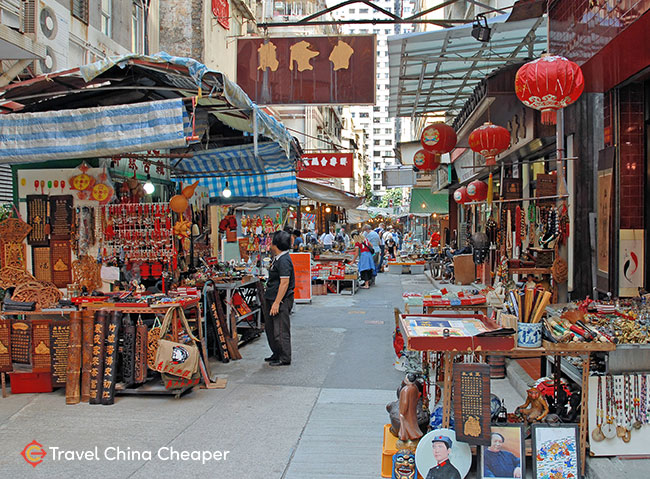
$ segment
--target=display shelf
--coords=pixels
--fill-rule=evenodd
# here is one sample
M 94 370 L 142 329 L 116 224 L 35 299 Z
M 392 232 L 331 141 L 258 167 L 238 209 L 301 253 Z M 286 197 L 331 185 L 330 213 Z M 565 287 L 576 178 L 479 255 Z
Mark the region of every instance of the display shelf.
M 561 361 L 561 371 L 569 378 L 577 384 L 581 384 L 582 378 L 582 368 L 578 368 L 573 364 L 568 361 Z M 545 357 L 548 365 L 555 366 L 555 357 L 550 355 Z M 547 372 L 549 369 L 547 365 Z

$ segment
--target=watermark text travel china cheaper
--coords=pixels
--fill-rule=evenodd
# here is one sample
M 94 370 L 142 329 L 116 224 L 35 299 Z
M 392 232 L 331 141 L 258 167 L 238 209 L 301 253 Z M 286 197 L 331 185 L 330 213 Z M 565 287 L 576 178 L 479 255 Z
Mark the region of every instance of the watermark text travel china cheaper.
M 134 450 L 129 447 L 125 449 L 111 446 L 105 448 L 101 454 L 99 449 L 96 445 L 94 449 L 80 450 L 65 450 L 59 447 L 53 447 L 51 446 L 47 448 L 53 461 L 98 461 L 102 460 L 111 461 L 130 461 L 151 460 L 155 458 L 164 461 L 199 461 L 203 464 L 214 461 L 224 461 L 228 459 L 229 451 L 197 451 L 177 450 L 172 447 L 164 446 L 158 449 L 155 453 L 151 450 Z

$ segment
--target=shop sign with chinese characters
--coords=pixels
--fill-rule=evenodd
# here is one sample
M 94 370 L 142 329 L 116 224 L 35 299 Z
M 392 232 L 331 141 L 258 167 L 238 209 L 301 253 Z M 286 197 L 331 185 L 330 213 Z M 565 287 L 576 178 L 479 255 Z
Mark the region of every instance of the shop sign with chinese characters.
M 302 164 L 298 171 L 298 178 L 354 178 L 353 163 L 353 153 L 311 153 L 302 155 Z
M 317 37 L 247 38 L 238 40 L 238 59 L 237 82 L 252 100 L 259 104 L 375 104 L 376 58 L 376 37 L 372 35 L 349 35 L 347 36 Z

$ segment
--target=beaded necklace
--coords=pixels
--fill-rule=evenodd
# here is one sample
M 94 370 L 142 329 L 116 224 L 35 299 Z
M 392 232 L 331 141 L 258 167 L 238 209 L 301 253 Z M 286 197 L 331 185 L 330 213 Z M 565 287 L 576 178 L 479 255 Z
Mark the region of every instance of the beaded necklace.
M 592 432 L 591 436 L 593 440 L 598 442 L 604 440 L 605 437 L 602 431 L 602 427 L 604 420 L 604 409 L 602 393 L 602 377 L 598 375 L 597 390 L 596 417 L 596 426 Z
M 638 374 L 634 374 L 634 395 L 633 399 L 634 415 L 634 421 L 632 425 L 634 429 L 640 429 L 642 425 L 642 421 L 640 403 L 641 403 L 640 396 L 640 379 Z
M 648 413 L 647 388 L 647 377 L 644 373 L 641 378 L 641 406 L 642 424 L 648 424 L 648 417 L 649 417 Z
M 607 438 L 612 438 L 616 437 L 616 429 L 613 423 L 614 419 L 613 412 L 614 405 L 613 407 L 613 379 L 611 375 L 607 375 L 605 382 L 605 399 L 606 419 L 606 423 L 602 424 L 602 429 L 603 435 Z

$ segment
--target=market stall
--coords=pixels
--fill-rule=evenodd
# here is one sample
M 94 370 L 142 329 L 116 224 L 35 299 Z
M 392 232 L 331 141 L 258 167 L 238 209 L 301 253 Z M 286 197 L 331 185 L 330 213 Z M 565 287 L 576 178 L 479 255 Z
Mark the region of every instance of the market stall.
M 226 242 L 231 220 L 218 232 L 227 214 L 215 217 L 214 210 L 230 180 L 237 199 L 290 202 L 297 199 L 293 161 L 300 149 L 281 124 L 255 106 L 237 86 L 194 60 L 161 54 L 151 57 L 129 55 L 3 87 L 0 99 L 14 111 L 0 118 L 0 126 L 8 139 L 0 145 L 0 160 L 13 164 L 15 205 L 0 216 L 0 286 L 3 295 L 1 367 L 4 394 L 5 372 L 11 372 L 12 392 L 39 392 L 65 385 L 69 403 L 79 402 L 77 389 L 87 392 L 88 384 L 100 384 L 100 403 L 111 404 L 115 393 L 147 394 L 160 392 L 178 395 L 200 383 L 206 388 L 225 387 L 225 381 L 213 381 L 210 376 L 209 355 L 222 360 L 241 358 L 238 347 L 260 335 L 262 318 L 261 266 L 214 258 L 212 252 Z M 163 352 L 181 354 L 189 367 L 182 368 L 155 357 Z M 100 106 L 105 95 L 111 95 L 110 106 Z M 223 186 L 218 186 L 223 173 L 229 175 Z M 216 171 L 204 170 L 207 161 Z M 67 102 L 74 93 L 74 108 Z M 147 93 L 133 95 L 138 87 Z M 102 385 L 110 389 L 105 398 Z M 273 221 L 273 232 L 281 226 Z M 58 377 L 64 370 L 68 379 Z

